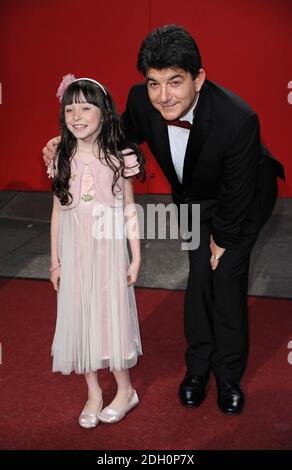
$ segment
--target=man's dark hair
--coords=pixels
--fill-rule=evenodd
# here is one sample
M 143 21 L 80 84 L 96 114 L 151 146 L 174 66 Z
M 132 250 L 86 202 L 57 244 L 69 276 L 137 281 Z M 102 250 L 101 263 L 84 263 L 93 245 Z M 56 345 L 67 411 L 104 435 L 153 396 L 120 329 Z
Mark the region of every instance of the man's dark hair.
M 137 66 L 138 70 L 145 76 L 150 68 L 160 70 L 165 68 L 174 67 L 181 68 L 191 73 L 194 80 L 202 66 L 199 49 L 195 41 L 185 29 L 173 24 L 163 26 L 151 32 L 143 41 L 138 55 Z

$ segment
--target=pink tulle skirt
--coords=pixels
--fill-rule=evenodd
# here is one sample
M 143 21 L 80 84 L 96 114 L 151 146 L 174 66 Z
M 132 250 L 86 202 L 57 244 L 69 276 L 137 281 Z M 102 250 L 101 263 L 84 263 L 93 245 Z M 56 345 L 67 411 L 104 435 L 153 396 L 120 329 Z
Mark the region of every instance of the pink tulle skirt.
M 57 317 L 55 333 L 52 346 L 53 371 L 68 374 L 74 371 L 81 374 L 107 367 L 119 370 L 129 368 L 136 364 L 138 355 L 142 354 L 134 290 L 133 286 L 128 287 L 126 271 L 129 263 L 126 238 L 123 234 L 124 228 L 123 207 L 107 208 L 103 212 L 96 201 L 81 201 L 76 208 L 61 210 L 60 216 L 58 241 L 61 266 L 61 273 L 59 289 L 57 297 Z M 101 236 L 102 231 L 105 235 Z

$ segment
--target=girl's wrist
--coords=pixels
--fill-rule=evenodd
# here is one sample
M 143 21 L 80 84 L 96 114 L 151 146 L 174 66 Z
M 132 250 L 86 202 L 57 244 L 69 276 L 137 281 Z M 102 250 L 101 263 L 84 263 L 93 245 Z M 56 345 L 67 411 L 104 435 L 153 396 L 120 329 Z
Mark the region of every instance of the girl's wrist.
M 49 268 L 49 272 L 52 272 L 59 268 L 61 265 L 61 263 L 52 263 L 52 264 Z

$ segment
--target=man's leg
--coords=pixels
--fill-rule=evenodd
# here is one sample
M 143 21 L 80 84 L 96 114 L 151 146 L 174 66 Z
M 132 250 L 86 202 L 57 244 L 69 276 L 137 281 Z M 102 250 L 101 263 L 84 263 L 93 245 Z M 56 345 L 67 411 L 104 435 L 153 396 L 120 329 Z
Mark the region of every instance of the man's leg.
M 201 224 L 200 245 L 198 249 L 189 251 L 189 262 L 190 264 L 188 282 L 185 297 L 184 323 L 187 346 L 185 357 L 186 361 L 187 373 L 180 386 L 179 393 L 180 400 L 183 405 L 195 407 L 199 406 L 204 400 L 206 396 L 206 389 L 209 373 L 211 356 L 214 350 L 214 343 L 212 321 L 213 305 L 212 282 L 212 270 L 210 264 L 210 230 L 206 224 Z
M 224 379 L 233 379 L 239 381 L 244 371 L 246 365 L 248 350 L 248 328 L 247 305 L 248 276 L 251 251 L 256 241 L 257 235 L 252 235 L 244 238 L 243 242 L 238 247 L 227 250 L 221 258 L 218 266 L 213 275 L 213 289 L 214 293 L 213 312 L 213 323 L 214 329 L 215 349 L 212 358 L 212 368 L 217 378 Z
M 214 342 L 212 321 L 213 313 L 212 271 L 210 263 L 211 252 L 210 251 L 210 237 L 211 233 L 209 227 L 205 224 L 201 224 L 200 245 L 197 250 L 189 250 L 189 276 L 185 295 L 184 316 L 184 327 L 187 343 L 187 347 L 185 355 L 187 371 L 191 374 L 196 375 L 205 375 L 209 373 L 211 356 L 214 350 Z
M 251 252 L 258 235 L 250 235 L 244 237 L 239 247 L 227 250 L 221 258 L 218 266 L 213 275 L 213 291 L 214 295 L 213 308 L 213 321 L 215 348 L 212 358 L 212 368 L 217 379 L 218 391 L 218 404 L 221 410 L 229 414 L 237 414 L 242 411 L 244 404 L 244 396 L 239 386 L 239 382 L 246 366 L 248 351 L 248 331 L 247 298 L 249 265 Z

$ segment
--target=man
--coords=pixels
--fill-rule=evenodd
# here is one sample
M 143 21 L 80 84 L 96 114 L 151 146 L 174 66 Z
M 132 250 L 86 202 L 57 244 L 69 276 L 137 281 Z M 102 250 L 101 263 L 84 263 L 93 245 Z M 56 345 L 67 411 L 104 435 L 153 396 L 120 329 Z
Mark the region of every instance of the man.
M 227 90 L 206 79 L 198 47 L 187 31 L 175 25 L 166 25 L 150 33 L 143 42 L 139 51 L 137 67 L 146 79 L 145 83 L 134 86 L 130 91 L 126 109 L 123 118 L 127 140 L 139 143 L 146 142 L 171 185 L 174 202 L 178 205 L 188 203 L 191 212 L 191 203 L 200 204 L 200 245 L 198 249 L 189 251 L 190 268 L 185 298 L 186 374 L 179 388 L 179 397 L 184 406 L 197 407 L 204 401 L 210 370 L 215 374 L 218 392 L 218 406 L 223 412 L 231 415 L 240 413 L 244 405 L 244 395 L 240 387 L 240 380 L 246 366 L 248 349 L 247 292 L 250 255 L 260 230 L 272 212 L 277 194 L 276 174 L 283 177 L 283 168 L 261 144 L 258 116 L 242 99 Z M 57 139 L 53 139 L 44 150 L 46 163 L 50 160 Z

